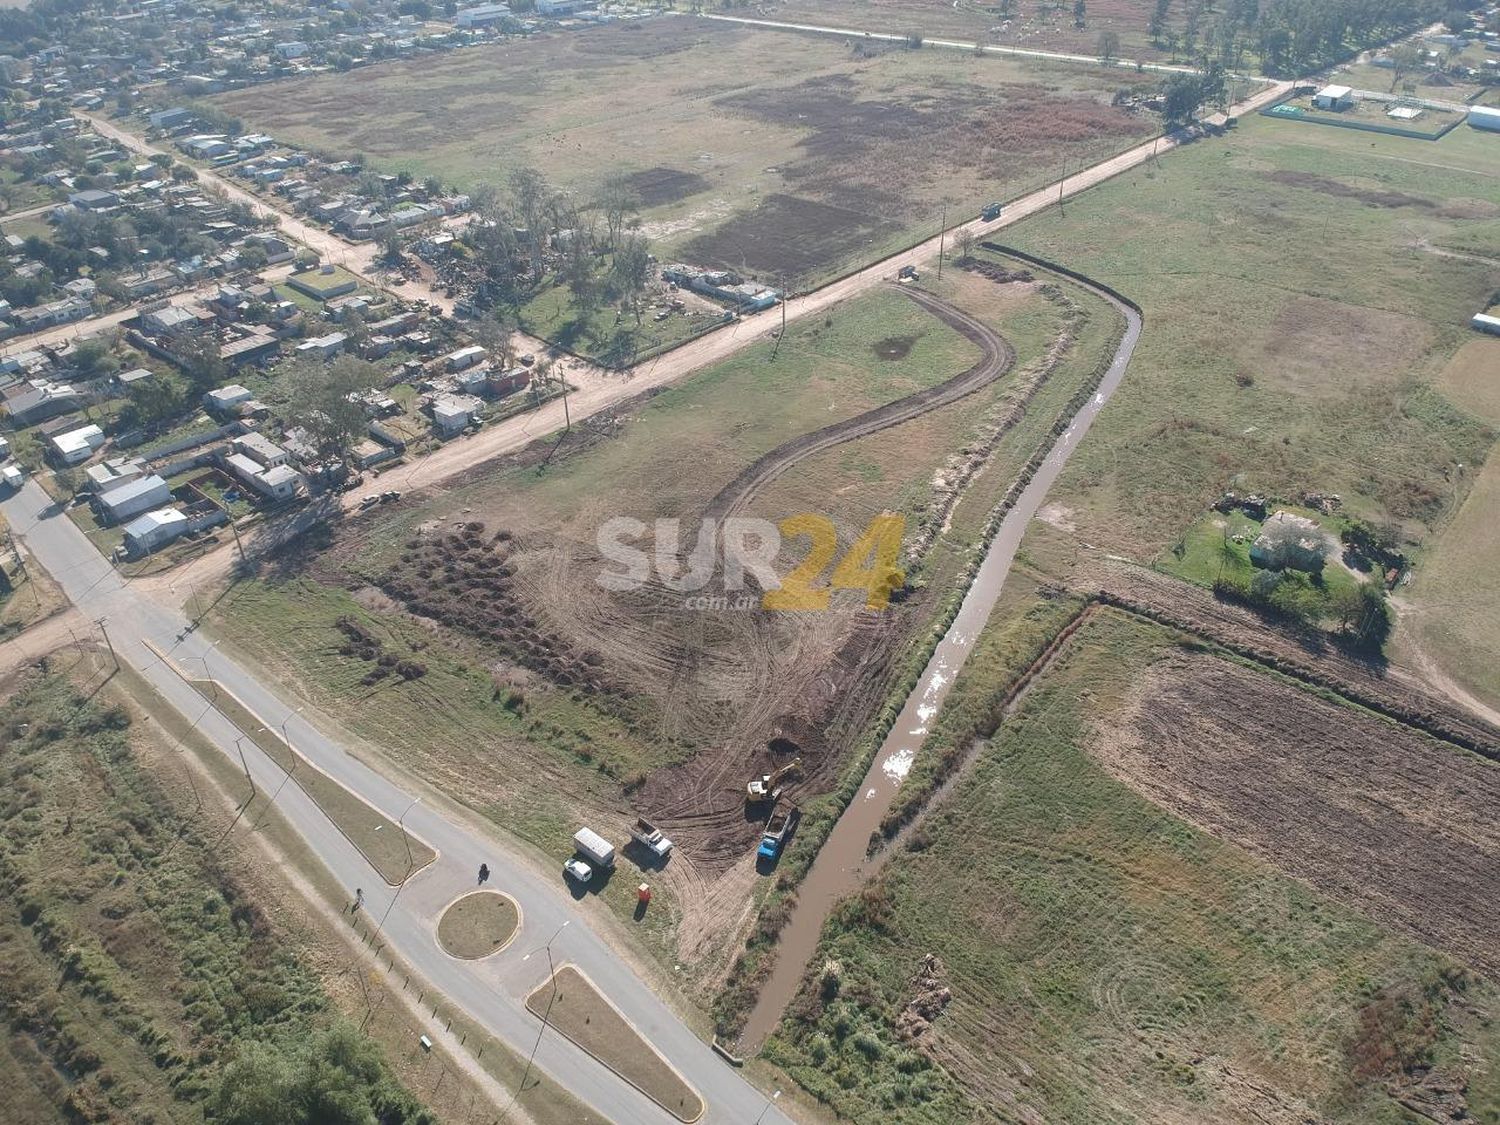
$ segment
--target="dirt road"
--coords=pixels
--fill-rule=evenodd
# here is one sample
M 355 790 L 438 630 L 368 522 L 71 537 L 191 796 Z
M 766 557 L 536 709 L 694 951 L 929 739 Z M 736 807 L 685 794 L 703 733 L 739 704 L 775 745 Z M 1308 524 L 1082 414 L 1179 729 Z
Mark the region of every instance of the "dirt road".
M 999 333 L 961 310 L 923 290 L 902 287 L 906 296 L 979 346 L 983 357 L 973 366 L 945 382 L 828 427 L 799 436 L 760 457 L 730 483 L 710 503 L 704 515 L 720 518 L 739 512 L 760 489 L 799 462 L 820 451 L 887 429 L 959 400 L 996 381 L 1013 366 L 1016 353 Z

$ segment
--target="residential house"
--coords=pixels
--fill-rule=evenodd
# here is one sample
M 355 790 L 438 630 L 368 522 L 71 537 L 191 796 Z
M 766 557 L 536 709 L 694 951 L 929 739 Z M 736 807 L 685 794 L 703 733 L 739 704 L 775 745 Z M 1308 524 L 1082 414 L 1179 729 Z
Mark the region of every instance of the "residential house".
M 212 415 L 219 417 L 234 416 L 236 408 L 253 400 L 253 393 L 242 385 L 231 384 L 208 392 L 203 397 L 204 408 Z
M 1284 511 L 1278 511 L 1266 520 L 1260 533 L 1252 543 L 1249 554 L 1252 564 L 1269 569 L 1293 569 L 1314 573 L 1321 571 L 1326 561 L 1328 536 L 1315 520 Z
M 100 520 L 110 525 L 122 523 L 146 511 L 163 507 L 171 503 L 172 495 L 168 484 L 160 475 L 152 474 L 137 478 L 107 492 L 93 496 L 91 502 Z
M 125 526 L 123 544 L 127 555 L 132 558 L 146 555 L 176 540 L 189 530 L 189 518 L 181 511 L 172 507 L 164 507 L 147 512 L 137 517 Z
M 430 408 L 435 428 L 441 437 L 451 437 L 457 435 L 476 418 L 483 405 L 482 401 L 473 396 L 454 394 L 438 394 L 431 400 Z
M 83 395 L 70 384 L 55 383 L 40 378 L 28 384 L 29 389 L 19 391 L 7 399 L 5 406 L 13 424 L 17 427 L 24 427 L 78 411 L 84 404 Z
M 320 358 L 326 360 L 331 359 L 340 354 L 347 339 L 346 333 L 332 332 L 321 336 L 309 338 L 297 346 L 296 350 L 299 356 Z
M 91 424 L 48 437 L 47 441 L 53 458 L 63 465 L 75 465 L 87 460 L 106 440 L 103 431 L 98 425 Z
M 483 346 L 472 345 L 453 352 L 445 358 L 445 366 L 448 371 L 453 372 L 462 370 L 479 362 L 486 357 L 487 351 Z

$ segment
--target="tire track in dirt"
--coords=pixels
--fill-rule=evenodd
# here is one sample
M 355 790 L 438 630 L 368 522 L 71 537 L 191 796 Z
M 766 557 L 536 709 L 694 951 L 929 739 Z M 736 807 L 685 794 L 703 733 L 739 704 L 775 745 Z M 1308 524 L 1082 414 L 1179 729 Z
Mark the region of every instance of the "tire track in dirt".
M 808 457 L 835 446 L 893 427 L 969 396 L 1005 375 L 1015 363 L 1015 350 L 997 331 L 929 292 L 897 284 L 898 291 L 977 345 L 984 354 L 979 362 L 950 380 L 819 430 L 799 436 L 766 453 L 744 470 L 709 503 L 704 517 L 723 518 L 738 513 L 765 486 Z

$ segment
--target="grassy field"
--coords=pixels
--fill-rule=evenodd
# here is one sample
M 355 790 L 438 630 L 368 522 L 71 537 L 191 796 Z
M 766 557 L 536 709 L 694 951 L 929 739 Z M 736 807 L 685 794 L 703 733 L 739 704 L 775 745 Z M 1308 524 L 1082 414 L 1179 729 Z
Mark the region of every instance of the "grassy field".
M 560 863 L 579 822 L 621 838 L 634 808 L 654 815 L 700 788 L 706 803 L 690 822 L 665 815 L 669 833 L 695 862 L 694 873 L 669 865 L 651 880 L 658 894 L 644 919 L 634 920 L 633 880 L 611 879 L 599 893 L 661 959 L 712 982 L 719 954 L 685 958 L 680 941 L 722 947 L 730 926 L 696 881 L 750 854 L 758 838 L 726 776 L 749 767 L 728 756 L 771 737 L 726 733 L 745 714 L 763 723 L 767 700 L 805 707 L 803 686 L 839 644 L 870 645 L 872 672 L 927 626 L 990 508 L 1119 330 L 1117 317 L 1079 292 L 1045 294 L 1039 284 L 1004 285 L 957 270 L 940 291 L 1004 330 L 1018 352 L 1015 370 L 968 400 L 810 458 L 764 488 L 747 513 L 776 519 L 800 511 L 828 514 L 846 545 L 874 513 L 899 510 L 914 532 L 934 522 L 932 477 L 974 447 L 1065 332 L 1071 342 L 1020 424 L 1009 429 L 914 573 L 936 593 L 901 605 L 900 616 L 862 614 L 851 596 L 828 614 L 777 615 L 775 644 L 737 646 L 741 620 L 684 613 L 680 607 L 639 605 L 598 588 L 597 527 L 610 516 L 682 516 L 691 528 L 706 502 L 746 464 L 790 438 L 932 385 L 977 361 L 978 348 L 897 292 L 883 291 L 792 327 L 774 359 L 769 340 L 622 411 L 619 425 L 566 450 L 540 475 L 531 461 L 495 465 L 439 495 L 365 516 L 301 559 L 284 559 L 277 573 L 233 587 L 209 621 L 366 743 L 477 809 Z M 344 650 L 341 616 L 378 635 L 385 652 L 427 665 L 422 679 L 366 683 L 372 661 Z M 857 707 L 881 695 L 876 685 L 847 694 L 810 795 L 829 783 L 860 730 Z M 704 664 L 705 680 L 662 676 L 659 661 L 706 629 L 705 649 L 725 656 Z M 770 659 L 799 661 L 750 707 L 736 685 Z M 724 826 L 705 826 L 701 809 L 726 802 Z M 863 615 L 865 634 L 842 632 Z
M 438 940 L 445 952 L 462 959 L 478 959 L 498 952 L 508 944 L 519 926 L 520 914 L 515 902 L 508 896 L 497 892 L 479 891 L 462 896 L 445 910 L 438 924 Z
M 563 966 L 527 998 L 527 1009 L 626 1080 L 681 1121 L 694 1122 L 703 1114 L 705 1106 L 698 1094 L 592 984 L 582 972 L 571 966 Z
M 804 284 L 937 229 L 945 204 L 952 219 L 1047 182 L 1062 167 L 1091 163 L 1155 129 L 1154 123 L 1109 106 L 1114 90 L 1150 80 L 1130 71 L 1016 62 L 944 52 L 889 50 L 861 58 L 839 40 L 750 31 L 707 21 L 678 18 L 628 23 L 237 91 L 214 101 L 260 130 L 319 150 L 365 154 L 379 169 L 438 176 L 464 186 L 503 181 L 517 165 L 535 165 L 558 187 L 586 201 L 612 176 L 621 176 L 641 202 L 644 230 L 664 262 L 678 256 Z
M 1352 516 L 1400 522 L 1418 540 L 1442 522 L 1466 486 L 1457 468 L 1484 460 L 1494 431 L 1447 398 L 1433 384 L 1450 356 L 1471 336 L 1466 322 L 1500 282 L 1500 262 L 1464 254 L 1500 245 L 1500 207 L 1492 195 L 1500 157 L 1494 138 L 1464 127 L 1433 143 L 1283 123 L 1256 117 L 1224 140 L 1195 145 L 1108 183 L 1066 206 L 1006 232 L 1007 242 L 1071 263 L 1137 299 L 1145 311 L 1146 328 L 1124 385 L 1065 472 L 1055 498 L 1072 509 L 1082 539 L 1150 556 L 1172 541 L 1227 487 L 1294 496 L 1304 489 L 1341 493 Z
M 1500 543 L 1495 516 L 1500 500 L 1500 459 L 1490 458 L 1474 473 L 1464 473 L 1468 491 L 1449 524 L 1419 557 L 1413 583 L 1401 596 L 1402 624 L 1413 631 L 1417 645 L 1461 685 L 1492 705 L 1500 704 L 1500 615 L 1500 580 L 1494 562 Z M 1438 377 L 1438 386 L 1460 406 L 1500 428 L 1500 339 L 1474 338 L 1460 349 Z
M 430 1120 L 391 1076 L 375 1047 L 349 1026 L 340 1026 L 318 977 L 277 912 L 275 922 L 220 856 L 213 834 L 186 820 L 135 755 L 130 714 L 104 698 L 82 696 L 64 675 L 32 674 L 10 684 L 0 714 L 7 735 L 0 756 L 5 792 L 0 839 L 0 974 L 4 1033 L 0 1077 L 7 1092 L 7 1120 L 30 1124 L 82 1120 L 204 1120 L 257 1091 L 286 1097 L 289 1107 L 319 1087 L 342 1096 L 352 1112 L 394 1122 Z M 285 1121 L 308 1121 L 305 1111 L 289 1108 Z
M 1033 1115 L 1055 1121 L 1303 1119 L 1379 1122 L 1408 1120 L 1399 1099 L 1424 1104 L 1426 1069 L 1454 1080 L 1476 1120 L 1500 1112 L 1500 1041 L 1492 986 L 1433 951 L 1384 929 L 1239 848 L 1176 819 L 1106 772 L 1090 749 L 1116 729 L 1122 709 L 1157 667 L 1183 658 L 1171 635 L 1108 612 L 1086 624 L 981 751 L 963 781 L 913 832 L 876 881 L 831 918 L 802 994 L 765 1050 L 769 1059 L 850 1120 L 951 1121 Z M 950 701 L 950 709 L 986 705 L 989 655 L 1005 660 L 1007 622 L 994 619 Z M 1270 680 L 1293 729 L 1295 706 L 1326 706 Z M 1273 804 L 1263 798 L 1250 815 L 1262 821 Z

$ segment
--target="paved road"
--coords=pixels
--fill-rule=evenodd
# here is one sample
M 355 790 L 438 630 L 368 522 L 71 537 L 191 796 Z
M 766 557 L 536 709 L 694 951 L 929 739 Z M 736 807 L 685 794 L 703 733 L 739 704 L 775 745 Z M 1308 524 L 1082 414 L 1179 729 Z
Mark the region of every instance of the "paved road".
M 438 851 L 440 858 L 395 894 L 298 785 L 283 787 L 276 806 L 350 894 L 362 887 L 369 917 L 387 915 L 383 929 L 388 945 L 455 1005 L 523 1055 L 530 1051 L 541 1025 L 523 1009 L 523 997 L 547 978 L 546 957 L 525 956 L 566 925 L 551 947 L 555 961 L 577 963 L 698 1090 L 710 1106 L 707 1121 L 749 1123 L 766 1108 L 766 1098 L 716 1055 L 622 962 L 590 925 L 590 916 L 603 905 L 572 901 L 558 872 L 537 871 L 497 834 L 480 833 L 420 804 L 412 806 L 412 796 L 358 760 L 291 709 L 281 698 L 197 633 L 185 633 L 187 619 L 144 596 L 122 579 L 33 480 L 0 504 L 13 529 L 88 619 L 103 619 L 115 652 L 237 766 L 236 740 L 244 734 L 203 700 L 150 645 L 189 675 L 200 678 L 205 670 L 273 726 L 286 720 L 290 741 L 303 756 L 393 819 L 403 816 L 407 828 Z M 445 903 L 471 888 L 481 860 L 493 870 L 489 886 L 513 895 L 523 909 L 523 930 L 506 951 L 482 962 L 461 962 L 443 955 L 435 941 L 436 919 Z M 552 1079 L 614 1122 L 655 1125 L 676 1120 L 558 1034 L 543 1036 L 536 1062 Z M 248 739 L 242 741 L 252 775 L 261 792 L 274 791 L 284 778 L 282 771 Z M 772 1106 L 764 1120 L 785 1123 L 788 1119 Z M 7 662 L 9 644 L 0 646 L 0 667 Z

